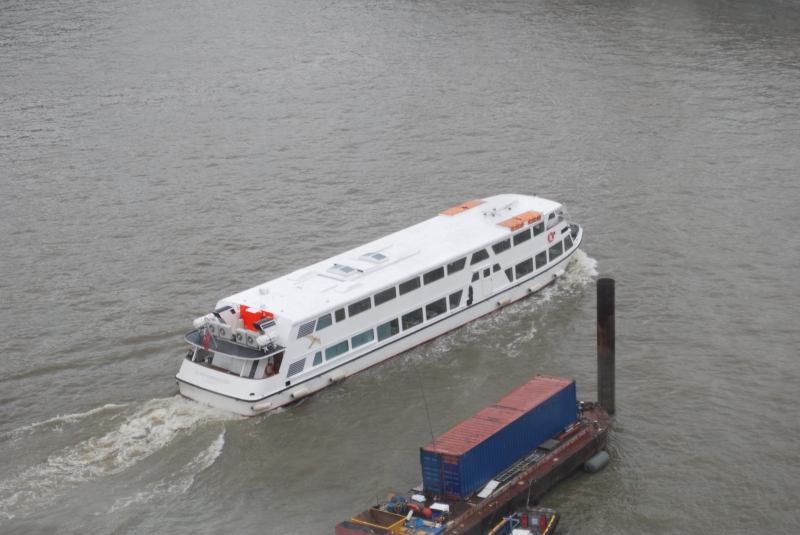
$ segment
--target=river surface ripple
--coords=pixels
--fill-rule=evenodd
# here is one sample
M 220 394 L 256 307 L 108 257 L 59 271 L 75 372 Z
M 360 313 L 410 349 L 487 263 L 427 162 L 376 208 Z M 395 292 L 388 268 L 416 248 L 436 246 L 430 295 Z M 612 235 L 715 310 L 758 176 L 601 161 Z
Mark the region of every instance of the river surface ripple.
M 0 286 L 4 334 L 0 344 L 0 530 L 5 534 L 220 534 L 331 534 L 335 525 L 385 495 L 420 483 L 418 448 L 431 438 L 416 372 L 422 380 L 435 434 L 440 434 L 537 373 L 574 377 L 582 399 L 595 399 L 595 280 L 599 274 L 617 279 L 617 414 L 610 437 L 611 466 L 595 475 L 578 474 L 544 497 L 544 504 L 563 510 L 562 533 L 796 533 L 800 472 L 800 425 L 791 407 L 800 389 L 800 263 L 798 170 L 800 162 L 800 2 L 787 0 L 634 0 L 250 1 L 44 1 L 0 4 Z M 264 418 L 242 419 L 178 398 L 174 377 L 186 348 L 181 337 L 218 299 L 427 218 L 461 201 L 506 192 L 535 193 L 564 202 L 586 232 L 582 251 L 557 286 Z

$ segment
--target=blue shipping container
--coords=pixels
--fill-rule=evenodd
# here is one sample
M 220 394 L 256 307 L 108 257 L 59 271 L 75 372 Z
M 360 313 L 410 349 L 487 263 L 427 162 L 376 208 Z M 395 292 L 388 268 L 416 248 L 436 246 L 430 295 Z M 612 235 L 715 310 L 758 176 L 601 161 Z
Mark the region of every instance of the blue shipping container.
M 423 480 L 426 491 L 456 499 L 464 499 L 495 476 L 511 466 L 531 451 L 575 421 L 578 416 L 577 407 L 576 384 L 571 380 L 544 376 L 537 376 L 500 400 L 449 431 L 427 446 L 421 448 L 421 461 Z

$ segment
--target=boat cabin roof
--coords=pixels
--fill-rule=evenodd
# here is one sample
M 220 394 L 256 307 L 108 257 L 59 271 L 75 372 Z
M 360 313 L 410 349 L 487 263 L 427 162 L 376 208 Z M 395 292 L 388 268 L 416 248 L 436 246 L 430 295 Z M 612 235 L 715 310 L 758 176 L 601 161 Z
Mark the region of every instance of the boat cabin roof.
M 511 236 L 515 231 L 523 226 L 523 219 L 541 215 L 542 220 L 561 207 L 560 203 L 533 196 L 505 194 L 465 203 L 443 211 L 435 217 L 278 278 L 221 300 L 217 306 L 233 306 L 246 305 L 251 309 L 262 309 L 296 324 L 336 309 L 458 259 Z

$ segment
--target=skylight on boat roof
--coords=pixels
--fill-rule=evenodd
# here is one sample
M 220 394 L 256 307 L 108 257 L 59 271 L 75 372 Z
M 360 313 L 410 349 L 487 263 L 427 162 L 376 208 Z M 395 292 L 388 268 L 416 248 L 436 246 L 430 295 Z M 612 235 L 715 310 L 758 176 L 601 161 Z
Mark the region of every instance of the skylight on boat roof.
M 356 269 L 346 265 L 334 264 L 334 266 L 327 269 L 327 272 L 342 276 L 347 277 L 354 275 L 357 271 Z
M 375 263 L 381 263 L 387 260 L 388 257 L 380 253 L 367 253 L 360 256 L 360 259 Z

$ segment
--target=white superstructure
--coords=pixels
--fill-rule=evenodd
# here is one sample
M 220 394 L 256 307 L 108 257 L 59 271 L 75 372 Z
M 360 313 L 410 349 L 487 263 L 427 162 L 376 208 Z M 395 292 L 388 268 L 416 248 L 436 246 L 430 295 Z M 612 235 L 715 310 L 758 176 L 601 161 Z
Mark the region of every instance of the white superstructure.
M 561 276 L 582 239 L 582 228 L 570 222 L 563 204 L 537 197 L 508 194 L 472 201 L 452 208 L 427 221 L 219 301 L 214 312 L 193 321 L 195 329 L 185 337 L 192 346 L 177 375 L 181 395 L 243 415 L 253 415 L 283 406 L 526 296 L 532 295 Z

